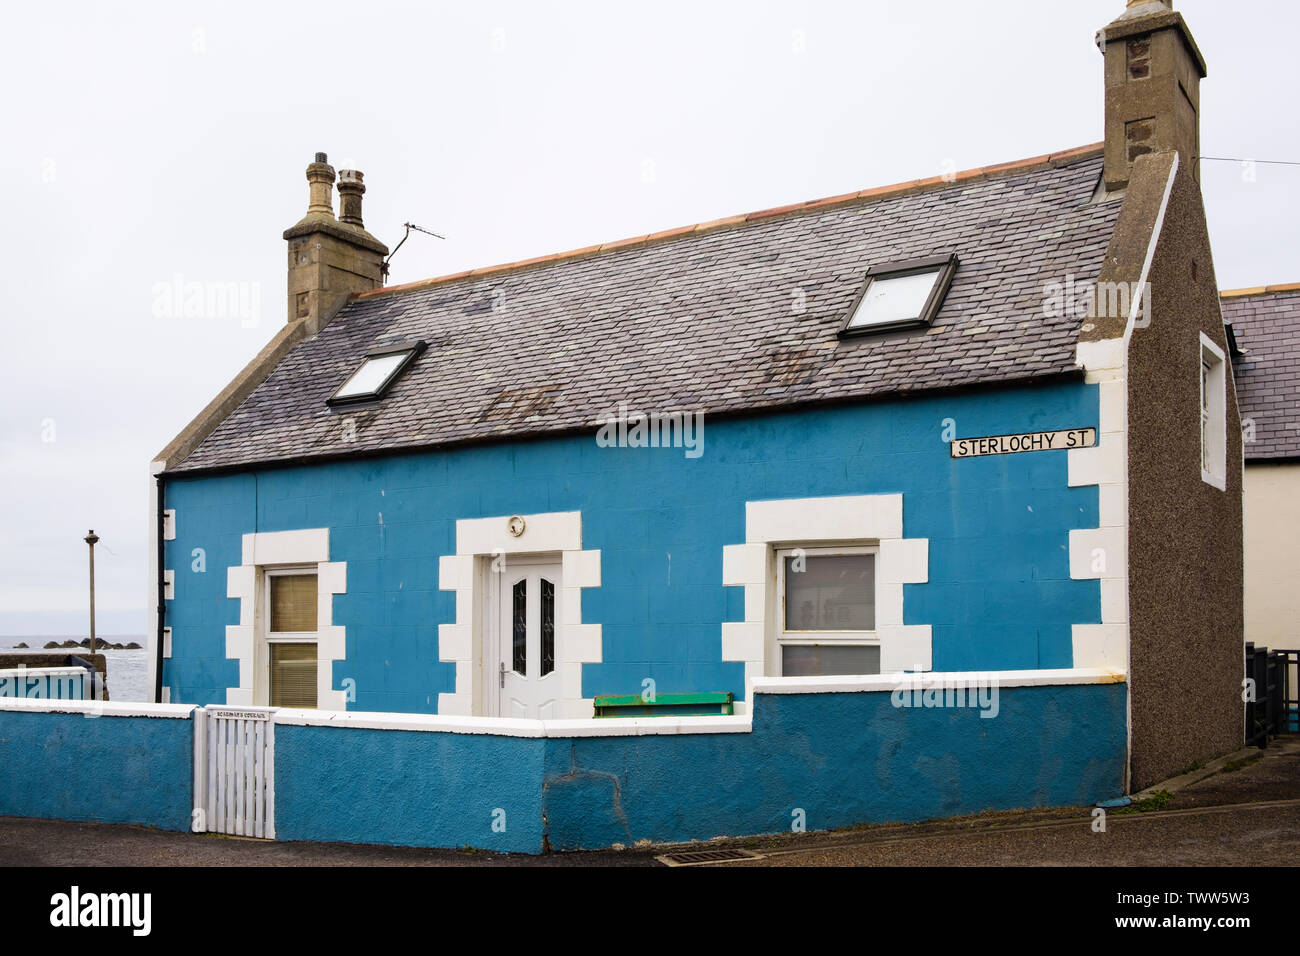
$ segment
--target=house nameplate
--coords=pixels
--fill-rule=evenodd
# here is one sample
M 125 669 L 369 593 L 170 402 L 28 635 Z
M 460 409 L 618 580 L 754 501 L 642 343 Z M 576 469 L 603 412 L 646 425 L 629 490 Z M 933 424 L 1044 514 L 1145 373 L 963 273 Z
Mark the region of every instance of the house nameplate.
M 210 711 L 214 716 L 223 719 L 239 719 L 246 720 L 265 721 L 270 718 L 270 711 L 219 710 L 214 708 Z

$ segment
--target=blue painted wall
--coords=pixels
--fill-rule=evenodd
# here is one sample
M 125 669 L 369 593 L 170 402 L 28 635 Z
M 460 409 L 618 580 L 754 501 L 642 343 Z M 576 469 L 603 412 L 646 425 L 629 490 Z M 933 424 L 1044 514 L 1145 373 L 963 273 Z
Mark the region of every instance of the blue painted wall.
M 930 583 L 905 586 L 904 623 L 933 625 L 933 667 L 938 670 L 1055 668 L 1072 666 L 1071 625 L 1100 622 L 1100 584 L 1068 579 L 1068 531 L 1098 525 L 1097 488 L 1068 488 L 1065 450 L 953 461 L 941 433 L 950 418 L 959 437 L 1098 425 L 1096 386 L 1065 384 L 705 422 L 703 456 L 687 459 L 681 449 L 600 448 L 592 435 L 167 481 L 166 506 L 177 511 L 177 538 L 166 543 L 165 567 L 176 569 L 175 599 L 167 603 L 175 656 L 163 666 L 172 701 L 224 704 L 226 687 L 237 685 L 237 663 L 225 658 L 224 627 L 238 622 L 238 601 L 226 598 L 226 567 L 240 564 L 243 533 L 329 527 L 332 560 L 347 562 L 347 593 L 334 598 L 334 621 L 347 627 L 347 658 L 334 666 L 333 685 L 355 680 L 355 710 L 435 713 L 439 693 L 454 690 L 454 666 L 437 661 L 437 625 L 454 622 L 454 593 L 437 590 L 438 556 L 454 553 L 456 519 L 519 513 L 582 510 L 584 548 L 602 550 L 602 587 L 583 592 L 583 621 L 603 625 L 603 663 L 584 665 L 583 695 L 640 692 L 643 678 L 654 678 L 659 692 L 730 690 L 743 698 L 743 665 L 721 661 L 721 622 L 743 619 L 743 589 L 721 585 L 722 548 L 743 541 L 746 500 L 902 492 L 905 536 L 930 538 Z M 195 548 L 204 549 L 204 571 L 193 570 Z
M 888 692 L 758 696 L 751 733 L 658 735 L 591 738 L 517 738 L 498 735 L 277 725 L 275 729 L 276 838 L 540 852 L 546 846 L 559 850 L 789 831 L 795 810 L 803 812 L 807 830 L 963 815 L 991 809 L 1089 804 L 1121 793 L 1126 741 L 1126 684 L 1001 688 L 997 716 L 983 719 L 978 709 L 896 708 Z M 186 831 L 191 821 L 192 720 L 0 710 L 0 759 L 10 771 L 0 776 L 0 814 L 141 824 Z
M 449 847 L 471 846 L 507 852 L 541 852 L 543 830 L 541 794 L 545 755 L 544 740 L 498 736 L 406 731 L 280 725 L 275 728 L 276 837 L 282 840 L 313 840 Z
M 193 769 L 193 725 L 190 719 L 107 716 L 88 716 L 78 713 L 0 711 L 0 796 L 0 815 L 8 815 L 115 823 L 140 823 L 172 830 L 190 830 Z
M 554 849 L 596 848 L 647 839 L 659 842 L 790 831 L 794 812 L 802 809 L 808 831 L 862 823 L 904 822 L 1002 809 L 1091 804 L 1122 793 L 1126 731 L 1126 684 L 1001 689 L 998 717 L 981 718 L 977 709 L 899 709 L 887 693 L 758 696 L 752 733 L 553 739 L 280 725 L 276 728 L 277 838 L 306 839 L 541 852 L 544 840 Z
M 999 716 L 982 719 L 978 710 L 894 708 L 888 693 L 817 695 L 758 695 L 752 735 L 652 736 L 549 740 L 544 809 L 553 849 L 591 848 L 644 839 L 660 842 L 790 831 L 795 810 L 802 810 L 807 830 L 833 829 L 860 823 L 909 822 L 1003 809 L 1090 804 L 1122 793 L 1126 733 L 1124 684 L 1001 689 Z

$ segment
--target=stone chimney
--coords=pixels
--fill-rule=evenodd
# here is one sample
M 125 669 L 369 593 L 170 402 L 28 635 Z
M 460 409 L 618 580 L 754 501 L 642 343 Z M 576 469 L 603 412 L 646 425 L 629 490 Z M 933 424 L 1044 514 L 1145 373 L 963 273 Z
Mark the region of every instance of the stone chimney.
M 305 319 L 310 333 L 318 332 L 340 311 L 351 294 L 380 287 L 383 260 L 388 254 L 387 247 L 363 228 L 361 207 L 364 188 L 362 172 L 343 170 L 339 178 L 340 207 L 341 219 L 335 219 L 332 196 L 336 173 L 324 153 L 318 153 L 305 172 L 309 187 L 309 205 L 304 218 L 282 234 L 288 243 L 288 322 Z
M 1145 153 L 1176 150 L 1199 183 L 1199 81 L 1207 75 L 1206 64 L 1182 16 L 1172 10 L 1172 0 L 1130 0 L 1124 13 L 1097 33 L 1097 42 L 1104 55 L 1105 89 L 1105 137 L 1104 178 L 1107 191 L 1126 187 L 1134 160 Z

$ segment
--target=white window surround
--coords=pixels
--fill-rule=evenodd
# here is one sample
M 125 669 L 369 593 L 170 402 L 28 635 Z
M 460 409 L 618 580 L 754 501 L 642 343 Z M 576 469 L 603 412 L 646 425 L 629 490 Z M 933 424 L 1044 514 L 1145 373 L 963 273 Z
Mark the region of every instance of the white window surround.
M 746 700 L 736 702 L 736 713 L 747 714 L 756 679 L 766 678 L 772 681 L 802 680 L 778 676 L 778 609 L 776 551 L 782 547 L 817 547 L 831 545 L 873 544 L 878 548 L 876 572 L 876 633 L 881 649 L 881 673 L 886 676 L 907 671 L 929 671 L 932 666 L 932 631 L 929 625 L 903 625 L 903 584 L 928 582 L 928 539 L 903 539 L 903 494 L 872 495 L 751 501 L 746 503 L 746 542 L 723 547 L 723 585 L 745 587 L 745 620 L 722 623 L 722 660 L 744 662 Z
M 557 705 L 564 718 L 593 719 L 593 698 L 582 698 L 582 668 L 584 663 L 600 663 L 603 653 L 601 625 L 581 623 L 581 589 L 601 586 L 601 551 L 582 549 L 581 511 L 519 515 L 524 519 L 524 532 L 516 537 L 509 532 L 510 515 L 456 521 L 456 554 L 440 556 L 438 589 L 456 591 L 456 623 L 438 625 L 439 660 L 456 664 L 455 692 L 438 694 L 438 715 L 467 717 L 484 713 L 483 670 L 477 665 L 483 660 L 486 582 L 494 557 L 501 556 L 508 564 L 511 556 L 559 554 L 562 566 L 561 585 L 557 596 L 561 620 L 556 637 L 556 673 L 560 676 L 561 698 Z
M 1224 352 L 1202 331 L 1199 335 L 1199 348 L 1198 375 L 1202 378 L 1201 393 L 1201 407 L 1197 413 L 1208 417 L 1202 426 L 1201 459 L 1201 474 L 1203 481 L 1222 491 L 1226 489 L 1226 358 Z M 1201 369 L 1208 359 L 1210 366 L 1208 377 L 1209 394 L 1204 394 L 1206 382 Z
M 267 612 L 258 596 L 266 568 L 276 568 L 314 566 L 318 580 L 318 599 L 316 640 L 318 668 L 317 704 L 320 709 L 343 711 L 347 708 L 347 691 L 333 690 L 333 662 L 343 660 L 346 654 L 345 627 L 332 624 L 333 595 L 346 593 L 346 562 L 329 562 L 329 528 L 246 534 L 242 536 L 242 565 L 227 568 L 227 597 L 240 599 L 240 624 L 226 627 L 226 656 L 239 662 L 239 685 L 226 691 L 226 705 L 255 706 L 254 690 L 264 683 L 255 681 L 255 667 L 258 636 L 261 632 L 259 616 Z

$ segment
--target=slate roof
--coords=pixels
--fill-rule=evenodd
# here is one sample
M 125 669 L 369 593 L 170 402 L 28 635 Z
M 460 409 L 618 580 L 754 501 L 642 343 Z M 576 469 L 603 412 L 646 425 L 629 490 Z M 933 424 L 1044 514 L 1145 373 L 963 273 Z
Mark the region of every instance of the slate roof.
M 1246 460 L 1263 461 L 1300 457 L 1300 285 L 1224 293 L 1222 301 L 1224 321 L 1232 326 L 1238 346 L 1246 353 L 1234 360 L 1234 377 L 1242 421 L 1254 421 L 1254 440 L 1245 444 Z
M 634 411 L 732 414 L 1045 377 L 1073 372 L 1078 318 L 1047 318 L 1043 306 L 1045 282 L 1096 280 L 1121 203 L 1092 201 L 1102 167 L 1099 146 L 959 175 L 955 182 L 924 181 L 774 210 L 524 263 L 362 294 L 316 335 L 303 341 L 172 473 L 588 429 L 622 400 Z M 869 265 L 957 253 L 961 263 L 933 327 L 840 341 L 838 334 Z M 325 401 L 359 365 L 368 348 L 409 339 L 424 339 L 429 346 L 377 407 L 332 411 Z M 356 424 L 351 441 L 341 424 L 345 416 Z

